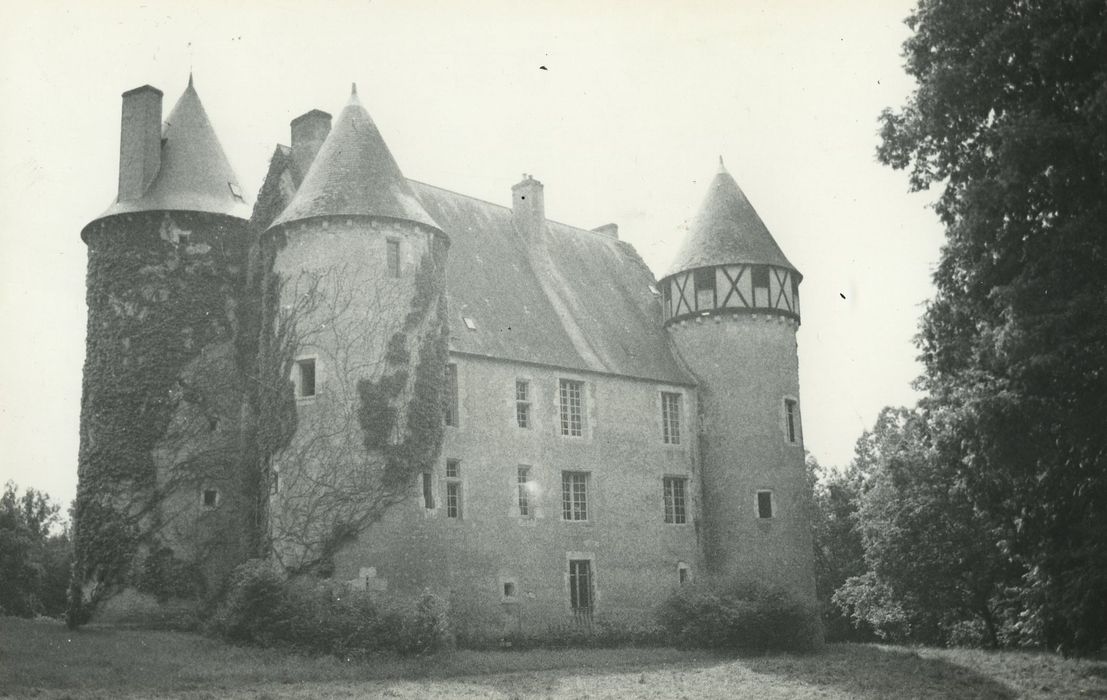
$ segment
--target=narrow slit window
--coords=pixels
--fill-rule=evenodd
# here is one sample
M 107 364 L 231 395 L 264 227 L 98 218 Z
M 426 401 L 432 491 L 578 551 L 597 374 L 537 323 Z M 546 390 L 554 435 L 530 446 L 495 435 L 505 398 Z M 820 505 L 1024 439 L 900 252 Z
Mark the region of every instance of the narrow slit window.
M 458 519 L 462 519 L 462 484 L 460 474 L 460 460 L 454 459 L 448 459 L 446 463 L 445 475 L 446 479 L 446 514 L 448 518 Z
M 787 441 L 790 443 L 797 443 L 797 401 L 790 399 L 785 399 L 784 404 L 785 409 L 786 431 Z
M 523 428 L 530 428 L 531 420 L 531 408 L 529 386 L 529 382 L 524 380 L 516 380 L 515 387 L 516 413 L 516 418 L 518 427 Z
M 388 272 L 390 277 L 397 278 L 401 276 L 400 248 L 400 244 L 399 240 L 389 238 L 386 242 L 386 253 Z
M 456 364 L 448 364 L 446 367 L 446 394 L 444 412 L 444 421 L 446 425 L 455 427 L 459 426 L 458 397 L 458 385 L 457 368 Z
M 435 505 L 433 491 L 433 474 L 429 471 L 421 473 L 422 487 L 422 492 L 424 504 L 424 508 L 430 510 L 434 509 Z
M 519 466 L 517 469 L 517 493 L 519 513 L 520 517 L 531 517 L 530 486 L 530 468 L 526 466 Z

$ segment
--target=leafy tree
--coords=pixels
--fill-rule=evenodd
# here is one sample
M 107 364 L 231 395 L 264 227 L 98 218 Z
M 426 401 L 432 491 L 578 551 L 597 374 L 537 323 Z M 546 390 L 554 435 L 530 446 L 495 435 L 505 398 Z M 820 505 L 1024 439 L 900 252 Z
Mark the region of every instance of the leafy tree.
M 866 570 L 862 540 L 856 521 L 861 485 L 860 474 L 854 469 L 844 471 L 823 467 L 809 454 L 806 463 L 810 485 L 814 496 L 813 536 L 815 548 L 816 593 L 825 623 L 827 639 L 831 641 L 865 641 L 871 639 L 872 631 L 866 623 L 854 627 L 838 606 L 832 604 L 832 596 L 849 578 L 862 575 Z
M 986 538 L 1018 567 L 1017 598 L 1022 610 L 1015 627 L 1022 640 L 1038 640 L 1067 653 L 1089 654 L 1102 647 L 1107 633 L 1107 317 L 1107 40 L 1107 5 L 1100 0 L 922 0 L 907 22 L 915 34 L 905 42 L 906 69 L 919 85 L 904 107 L 882 114 L 881 162 L 909 172 L 912 189 L 943 188 L 936 209 L 946 228 L 946 241 L 934 279 L 938 293 L 925 311 L 918 340 L 926 372 L 919 385 L 928 393 L 938 477 L 955 486 L 979 526 L 972 536 Z
M 71 561 L 71 549 L 68 533 L 52 533 L 50 529 L 59 523 L 58 508 L 47 495 L 29 488 L 20 497 L 16 484 L 8 481 L 0 498 L 0 613 L 27 617 L 39 614 L 56 615 L 65 610 L 66 592 Z
M 1007 561 L 988 531 L 989 523 L 981 517 L 956 472 L 955 464 L 935 450 L 931 437 L 934 417 L 919 410 L 885 408 L 871 431 L 858 440 L 856 457 L 852 466 L 862 483 L 856 515 L 868 571 L 847 581 L 834 598 L 858 621 L 866 622 L 885 637 L 947 644 L 955 627 L 969 621 L 981 625 L 983 641 L 994 647 L 999 641 L 999 603 L 1007 574 Z

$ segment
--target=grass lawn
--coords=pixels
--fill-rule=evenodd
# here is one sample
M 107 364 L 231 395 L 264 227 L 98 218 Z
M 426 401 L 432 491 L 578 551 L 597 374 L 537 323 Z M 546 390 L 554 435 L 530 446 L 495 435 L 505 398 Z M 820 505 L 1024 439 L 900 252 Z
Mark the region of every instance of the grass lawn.
M 484 697 L 809 698 L 1107 698 L 1107 662 L 1074 661 L 1043 654 L 965 650 L 913 649 L 868 645 L 830 645 L 823 654 L 742 657 L 667 649 L 551 650 L 491 652 L 460 651 L 421 658 L 382 657 L 358 661 L 307 657 L 279 651 L 234 647 L 195 634 L 89 627 L 73 634 L 59 623 L 0 618 L 0 697 L 157 697 L 214 698 Z

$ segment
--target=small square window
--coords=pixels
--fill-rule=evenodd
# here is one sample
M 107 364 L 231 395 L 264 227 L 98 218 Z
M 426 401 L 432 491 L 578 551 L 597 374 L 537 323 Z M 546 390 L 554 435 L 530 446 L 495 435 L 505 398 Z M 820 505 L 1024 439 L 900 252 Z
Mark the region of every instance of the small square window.
M 202 504 L 205 509 L 213 509 L 217 507 L 219 503 L 219 491 L 215 489 L 204 489 L 202 492 Z
M 774 517 L 774 508 L 772 491 L 766 490 L 757 491 L 757 506 L 759 519 L 770 519 Z
M 470 317 L 463 317 L 463 321 L 465 325 L 468 330 L 473 331 L 478 330 L 474 319 Z
M 454 459 L 449 459 L 446 463 L 446 478 L 460 478 L 460 460 Z
M 516 597 L 516 586 L 515 582 L 511 581 L 505 581 L 503 584 L 503 596 L 506 598 L 512 598 Z
M 232 195 L 237 201 L 241 202 L 245 202 L 242 191 L 236 183 L 228 181 L 228 186 L 230 191 Z
M 314 358 L 306 358 L 295 361 L 295 384 L 297 398 L 308 398 L 316 395 L 316 362 Z

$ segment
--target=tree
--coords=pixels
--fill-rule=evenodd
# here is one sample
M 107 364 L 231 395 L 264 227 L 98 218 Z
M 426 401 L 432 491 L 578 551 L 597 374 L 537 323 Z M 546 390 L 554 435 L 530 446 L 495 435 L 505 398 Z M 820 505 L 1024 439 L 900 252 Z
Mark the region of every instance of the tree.
M 902 110 L 884 112 L 879 160 L 895 168 L 909 170 L 912 189 L 943 188 L 936 209 L 946 229 L 946 241 L 934 279 L 938 291 L 925 312 L 918 341 L 926 371 L 920 383 L 936 416 L 934 448 L 948 463 L 941 477 L 953 480 L 986 525 L 981 532 L 1021 570 L 1016 593 L 1023 609 L 1016 629 L 1025 641 L 1039 641 L 1068 653 L 1090 654 L 1102 646 L 1107 636 L 1107 378 L 1107 247 L 1102 230 L 1107 219 L 1107 6 L 1100 0 L 923 0 L 907 21 L 915 34 L 905 42 L 906 69 L 919 85 Z
M 68 531 L 58 532 L 51 531 L 59 524 L 58 506 L 45 494 L 28 487 L 20 497 L 15 483 L 8 481 L 0 498 L 0 613 L 19 616 L 46 615 L 57 615 L 64 611 L 66 603 L 66 589 L 72 557 Z
M 860 484 L 855 516 L 864 549 L 865 573 L 847 580 L 834 598 L 856 621 L 867 623 L 883 636 L 938 644 L 967 639 L 963 627 L 979 627 L 981 641 L 996 647 L 1000 636 L 999 610 L 1007 574 L 1007 559 L 996 546 L 987 521 L 980 516 L 951 462 L 936 450 L 932 439 L 934 417 L 921 410 L 884 408 L 874 427 L 859 439 L 852 468 Z

